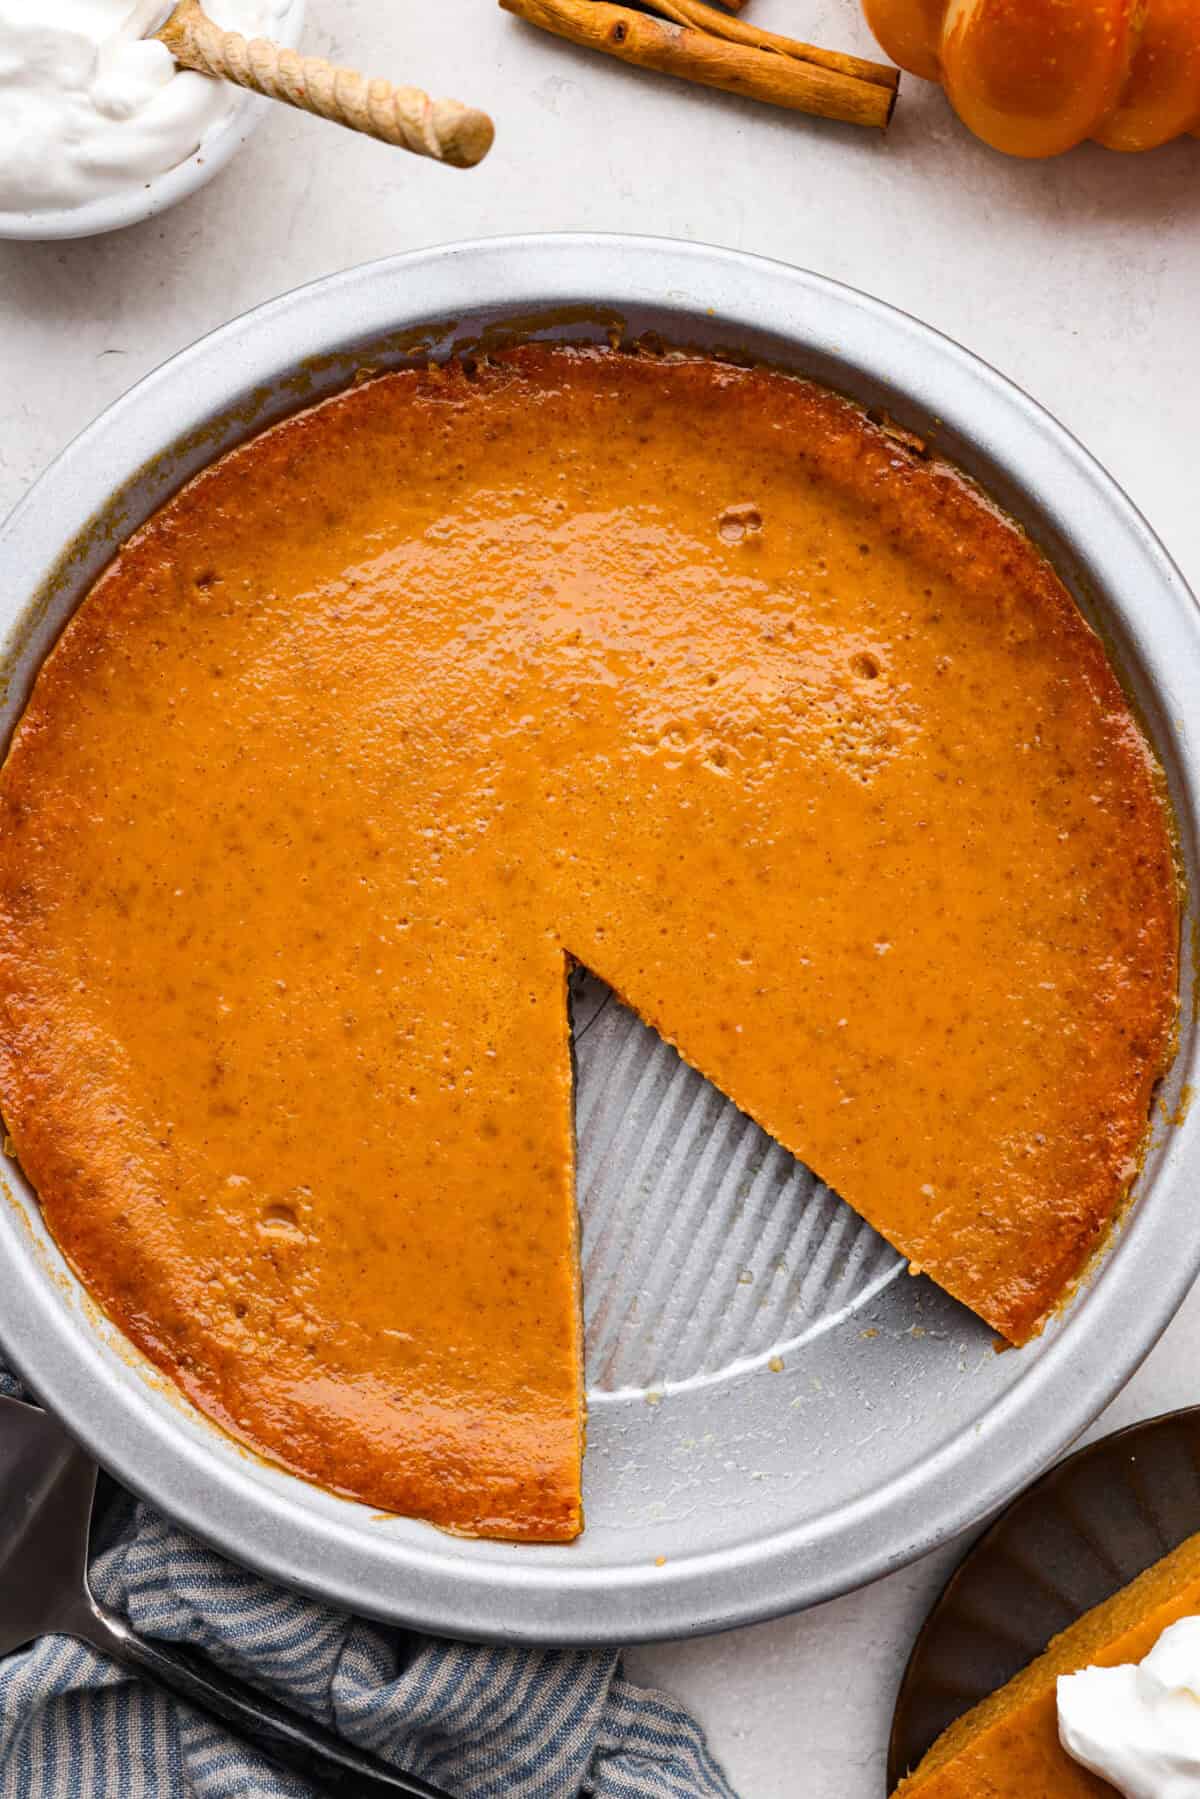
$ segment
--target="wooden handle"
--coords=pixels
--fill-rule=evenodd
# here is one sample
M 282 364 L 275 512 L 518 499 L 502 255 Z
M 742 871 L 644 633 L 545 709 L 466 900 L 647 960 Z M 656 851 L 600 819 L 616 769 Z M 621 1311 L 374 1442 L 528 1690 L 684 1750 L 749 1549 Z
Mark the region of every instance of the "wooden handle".
M 249 40 L 217 26 L 204 12 L 198 0 L 181 0 L 157 35 L 183 67 L 224 80 L 340 124 L 384 142 L 457 167 L 475 166 L 486 156 L 494 141 L 494 125 L 488 114 L 447 99 L 434 100 L 416 87 L 398 87 L 379 79 L 368 81 L 356 72 L 259 38 Z
M 895 87 L 740 42 L 683 24 L 659 19 L 606 0 L 498 0 L 503 9 L 542 29 L 633 64 L 780 106 L 841 121 L 883 129 L 889 122 L 895 101 Z

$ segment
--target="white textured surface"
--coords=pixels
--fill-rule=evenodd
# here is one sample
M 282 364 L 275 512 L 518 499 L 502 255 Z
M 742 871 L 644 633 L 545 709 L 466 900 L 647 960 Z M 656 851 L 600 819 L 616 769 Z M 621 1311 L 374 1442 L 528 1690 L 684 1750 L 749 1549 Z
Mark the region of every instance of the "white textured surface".
M 451 173 L 287 116 L 268 124 L 230 171 L 170 215 L 116 237 L 73 246 L 0 244 L 0 509 L 6 508 L 64 440 L 149 367 L 229 316 L 285 288 L 368 257 L 455 237 L 531 229 L 625 229 L 704 239 L 788 259 L 870 290 L 960 339 L 1026 387 L 1090 445 L 1148 515 L 1195 585 L 1200 586 L 1196 429 L 1200 403 L 1200 141 L 1125 160 L 1091 147 L 1049 166 L 1001 161 L 959 131 L 936 92 L 909 81 L 888 143 L 633 73 L 529 32 L 482 0 L 384 7 L 375 0 L 310 0 L 310 45 L 491 107 L 501 134 L 492 161 L 471 175 Z M 951 1551 L 816 1613 L 716 1639 L 634 1652 L 633 1668 L 672 1686 L 696 1706 L 747 1799 L 879 1799 L 891 1700 L 910 1641 L 955 1553 Z M 1163 1343 L 1108 1414 L 1103 1429 L 1200 1398 L 1200 1299 L 1194 1294 Z M 751 0 L 757 20 L 840 48 L 869 48 L 852 0 Z

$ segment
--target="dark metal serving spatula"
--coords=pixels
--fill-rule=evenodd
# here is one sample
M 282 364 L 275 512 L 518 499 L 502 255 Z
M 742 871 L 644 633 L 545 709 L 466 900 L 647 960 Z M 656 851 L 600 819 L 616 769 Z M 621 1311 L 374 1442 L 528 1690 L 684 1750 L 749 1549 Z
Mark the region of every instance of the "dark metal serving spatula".
M 30 1405 L 0 1397 L 0 1656 L 7 1655 L 45 1634 L 65 1634 L 86 1642 L 128 1669 L 221 1721 L 260 1752 L 329 1793 L 355 1799 L 402 1793 L 420 1799 L 448 1799 L 447 1795 L 414 1776 L 401 1773 L 349 1745 L 185 1648 L 144 1638 L 98 1603 L 90 1591 L 87 1570 L 88 1543 L 98 1469 L 50 1415 Z

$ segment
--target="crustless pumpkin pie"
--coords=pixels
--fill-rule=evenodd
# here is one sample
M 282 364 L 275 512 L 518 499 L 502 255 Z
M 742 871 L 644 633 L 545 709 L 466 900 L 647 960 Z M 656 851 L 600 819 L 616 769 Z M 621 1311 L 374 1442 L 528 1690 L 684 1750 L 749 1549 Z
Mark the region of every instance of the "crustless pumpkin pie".
M 945 1731 L 914 1772 L 899 1784 L 892 1799 L 1113 1799 L 1115 1788 L 1072 1758 L 1058 1740 L 1057 1679 L 1089 1666 L 1110 1667 L 1143 1661 L 1165 1630 L 1182 1618 L 1200 1613 L 1200 1536 L 1193 1536 L 1127 1587 L 1086 1614 L 1051 1642 L 1044 1654 Z
M 564 1540 L 580 1530 L 581 1357 L 566 974 L 572 957 L 596 971 L 712 1081 L 954 1295 L 1017 1344 L 1039 1329 L 1101 1241 L 1130 1184 L 1174 1024 L 1179 916 L 1172 851 L 1155 766 L 1099 642 L 1038 550 L 961 477 L 828 392 L 784 375 L 703 359 L 531 346 L 480 363 L 387 374 L 279 424 L 201 474 L 133 536 L 86 599 L 41 672 L 0 782 L 0 1088 L 6 1121 L 59 1243 L 101 1305 L 210 1417 L 274 1460 L 330 1489 L 469 1533 Z

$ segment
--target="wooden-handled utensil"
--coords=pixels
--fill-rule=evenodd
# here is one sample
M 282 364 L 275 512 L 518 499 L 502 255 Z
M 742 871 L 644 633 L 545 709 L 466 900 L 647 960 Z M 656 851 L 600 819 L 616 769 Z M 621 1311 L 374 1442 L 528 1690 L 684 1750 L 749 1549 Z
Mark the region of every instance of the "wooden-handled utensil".
M 452 99 L 434 99 L 418 88 L 363 78 L 361 74 L 262 38 L 247 39 L 214 23 L 197 0 L 179 0 L 153 35 L 166 46 L 180 66 L 221 79 L 340 124 L 384 142 L 457 167 L 474 167 L 488 154 L 494 139 L 494 124 L 488 114 Z

